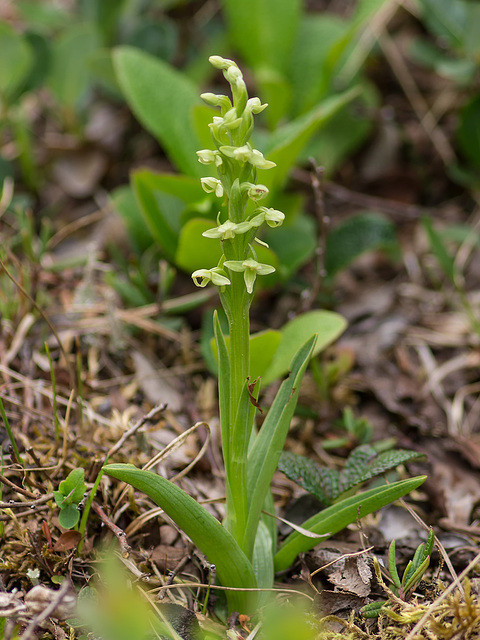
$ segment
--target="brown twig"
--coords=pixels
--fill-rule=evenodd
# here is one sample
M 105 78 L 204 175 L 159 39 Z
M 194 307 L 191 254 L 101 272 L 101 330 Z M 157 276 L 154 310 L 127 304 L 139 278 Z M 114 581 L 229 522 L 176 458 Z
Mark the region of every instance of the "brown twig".
M 131 548 L 128 544 L 127 538 L 125 533 L 122 529 L 112 522 L 106 514 L 101 506 L 93 500 L 92 504 L 92 508 L 106 526 L 111 530 L 118 540 L 120 545 L 121 553 L 124 558 L 128 558 Z
M 40 626 L 43 621 L 49 617 L 62 603 L 72 588 L 69 580 L 65 578 L 59 590 L 53 593 L 52 599 L 49 605 L 41 612 L 34 616 L 25 630 L 22 635 L 22 640 L 32 640 L 35 636 L 36 629 Z
M 53 499 L 53 493 L 49 493 L 42 496 L 30 502 L 26 502 L 4 501 L 0 501 L 0 509 L 22 508 L 28 507 L 32 509 L 37 506 Z
M 0 482 L 7 486 L 11 488 L 16 492 L 29 498 L 34 499 L 38 498 L 38 494 L 36 494 L 20 487 L 10 480 L 4 476 L 5 475 L 0 474 Z
M 154 418 L 159 413 L 164 411 L 167 407 L 167 403 L 162 403 L 162 404 L 155 406 L 150 412 L 146 414 L 136 423 L 129 429 L 125 431 L 117 443 L 109 450 L 107 454 L 107 458 L 110 458 L 112 456 L 122 447 L 126 440 L 142 427 L 146 422 Z

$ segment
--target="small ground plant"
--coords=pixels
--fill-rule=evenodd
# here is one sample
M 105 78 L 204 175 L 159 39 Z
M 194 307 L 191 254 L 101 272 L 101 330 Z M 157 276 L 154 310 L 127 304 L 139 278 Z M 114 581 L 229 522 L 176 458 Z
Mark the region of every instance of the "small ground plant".
M 279 461 L 297 401 L 301 381 L 315 347 L 317 336 L 310 333 L 291 361 L 290 372 L 283 381 L 260 429 L 256 425 L 260 380 L 251 378 L 249 312 L 257 279 L 274 271 L 274 266 L 259 262 L 255 247 L 263 242 L 256 236 L 262 226 L 277 227 L 283 223 L 284 213 L 257 203 L 268 194 L 268 189 L 257 181 L 257 171 L 272 169 L 275 165 L 250 145 L 254 116 L 267 107 L 257 98 L 249 98 L 242 74 L 235 62 L 213 55 L 209 61 L 223 73 L 231 87 L 233 100 L 224 95 L 202 94 L 205 103 L 220 108 L 220 114 L 209 124 L 215 148 L 198 151 L 199 162 L 216 168 L 218 177 L 203 177 L 201 182 L 204 189 L 227 201 L 228 219 L 218 219 L 216 226 L 202 234 L 220 242 L 222 256 L 215 266 L 196 270 L 191 276 L 200 288 L 210 283 L 219 287 L 220 299 L 228 320 L 229 336 L 223 334 L 218 317 L 214 316 L 214 330 L 218 358 L 219 402 L 225 475 L 226 515 L 222 524 L 179 487 L 152 472 L 138 469 L 132 465 L 109 464 L 104 467 L 106 473 L 147 493 L 181 528 L 216 567 L 217 576 L 222 585 L 229 588 L 227 598 L 230 611 L 255 612 L 261 599 L 255 588 L 272 589 L 275 571 L 283 571 L 291 566 L 299 552 L 313 548 L 320 537 L 331 535 L 358 519 L 406 494 L 424 481 L 423 476 L 372 489 L 340 501 L 311 518 L 279 545 L 271 489 L 271 482 Z

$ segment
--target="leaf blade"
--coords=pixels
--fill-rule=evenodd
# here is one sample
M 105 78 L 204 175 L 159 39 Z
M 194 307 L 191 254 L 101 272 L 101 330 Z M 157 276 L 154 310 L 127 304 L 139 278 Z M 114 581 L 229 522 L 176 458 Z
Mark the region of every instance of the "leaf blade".
M 255 575 L 251 564 L 229 532 L 203 507 L 176 485 L 150 471 L 141 470 L 129 464 L 109 464 L 103 467 L 106 474 L 131 485 L 146 494 L 169 515 L 216 567 L 217 573 L 223 585 L 241 588 L 251 588 L 256 586 Z M 240 606 L 244 612 L 248 608 L 248 594 L 240 592 L 228 592 L 230 604 Z
M 332 535 L 344 528 L 349 524 L 366 515 L 381 508 L 414 490 L 426 480 L 426 476 L 420 476 L 404 480 L 385 486 L 372 489 L 337 503 L 317 514 L 303 523 L 302 527 L 319 534 L 329 533 Z M 299 553 L 308 551 L 315 546 L 316 542 L 302 536 L 296 532 L 292 532 L 280 547 L 275 557 L 275 571 L 281 571 L 286 569 L 292 564 Z

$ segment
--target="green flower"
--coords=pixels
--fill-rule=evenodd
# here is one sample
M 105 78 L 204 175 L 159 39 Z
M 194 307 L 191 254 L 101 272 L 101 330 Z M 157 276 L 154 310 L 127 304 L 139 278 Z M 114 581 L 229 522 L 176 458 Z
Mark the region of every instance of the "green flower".
M 226 222 L 214 228 L 207 230 L 201 234 L 208 238 L 220 238 L 222 241 L 228 239 L 233 239 L 235 235 L 243 234 L 252 228 L 252 224 L 249 222 L 244 222 L 236 224 L 229 220 L 226 221 Z
M 202 187 L 206 193 L 214 193 L 218 197 L 223 197 L 223 186 L 220 180 L 213 177 L 205 177 L 201 179 Z
M 260 200 L 264 198 L 268 195 L 269 191 L 265 185 L 259 184 L 254 184 L 249 182 L 245 182 L 241 184 L 242 191 L 246 190 L 249 198 L 255 201 Z
M 220 147 L 219 151 L 225 155 L 238 161 L 243 163 L 247 162 L 260 169 L 270 169 L 277 165 L 273 162 L 266 160 L 261 152 L 253 148 L 248 144 L 238 147 L 225 145 Z
M 212 150 L 208 149 L 203 149 L 196 152 L 198 157 L 199 162 L 206 165 L 211 164 L 215 164 L 217 168 L 222 165 L 223 161 L 221 154 L 217 151 Z
M 251 219 L 252 226 L 258 227 L 265 222 L 266 222 L 268 226 L 274 228 L 281 225 L 284 221 L 285 217 L 284 213 L 278 210 L 271 208 L 264 207 L 260 207 L 255 211 L 259 211 L 258 215 Z
M 231 284 L 230 280 L 226 277 L 223 271 L 217 267 L 212 269 L 202 269 L 194 271 L 191 276 L 193 280 L 195 285 L 199 287 L 204 287 L 211 281 L 215 285 L 222 287 Z
M 200 95 L 201 99 L 209 105 L 216 107 L 221 107 L 222 113 L 228 111 L 232 108 L 232 104 L 230 98 L 224 95 L 219 95 L 207 92 Z
M 253 288 L 257 275 L 267 275 L 272 273 L 276 270 L 273 266 L 265 264 L 259 263 L 255 260 L 251 258 L 242 261 L 229 260 L 224 262 L 224 266 L 233 271 L 238 272 L 244 272 L 244 279 L 247 291 L 250 295 L 253 291 Z

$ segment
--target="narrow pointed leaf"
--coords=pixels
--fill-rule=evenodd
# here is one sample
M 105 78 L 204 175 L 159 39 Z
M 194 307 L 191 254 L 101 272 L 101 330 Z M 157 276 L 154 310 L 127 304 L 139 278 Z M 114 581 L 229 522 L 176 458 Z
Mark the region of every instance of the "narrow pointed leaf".
M 141 470 L 130 464 L 110 464 L 103 467 L 106 474 L 128 484 L 145 493 L 172 518 L 216 568 L 217 575 L 224 586 L 243 588 L 255 588 L 256 578 L 251 564 L 229 532 L 203 507 L 176 485 L 150 471 Z M 249 610 L 248 592 L 227 592 L 230 608 L 244 612 Z
M 247 540 L 252 546 L 256 531 L 256 527 L 259 520 L 261 511 L 282 451 L 297 401 L 300 385 L 314 348 L 316 339 L 316 335 L 310 338 L 298 352 L 293 360 L 289 377 L 283 382 L 277 394 L 259 433 L 256 438 L 248 456 L 248 479 L 249 517 L 247 527 Z
M 318 534 L 327 533 L 334 534 L 360 518 L 387 505 L 415 489 L 425 481 L 426 476 L 420 476 L 405 480 L 388 485 L 375 488 L 341 501 L 320 512 L 300 525 Z M 275 571 L 281 571 L 289 568 L 299 553 L 308 551 L 315 546 L 316 542 L 302 536 L 294 531 L 283 543 L 275 557 Z

